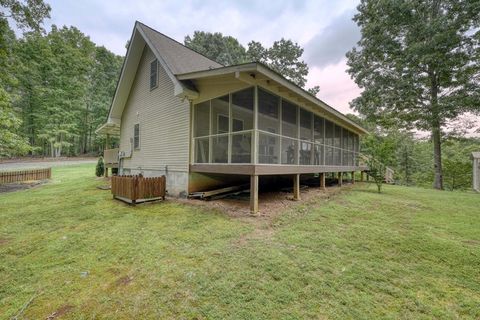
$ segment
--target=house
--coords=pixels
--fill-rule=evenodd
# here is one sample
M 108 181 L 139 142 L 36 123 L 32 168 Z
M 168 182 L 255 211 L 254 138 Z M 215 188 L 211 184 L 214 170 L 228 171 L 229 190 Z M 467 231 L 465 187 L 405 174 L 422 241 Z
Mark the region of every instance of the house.
M 189 193 L 248 182 L 251 187 L 251 211 L 257 212 L 259 177 L 264 181 L 278 177 L 292 177 L 296 197 L 299 196 L 300 176 L 319 174 L 324 187 L 325 173 L 331 172 L 339 174 L 365 170 L 359 163 L 359 136 L 366 133 L 364 129 L 333 108 L 261 63 L 256 62 L 230 66 L 224 66 L 217 63 L 143 24 L 136 22 L 106 123 L 96 131 L 101 134 L 119 135 L 119 150 L 105 150 L 113 159 L 109 160 L 112 166 L 118 165 L 120 174 L 142 174 L 146 176 L 166 175 L 169 195 L 184 197 Z

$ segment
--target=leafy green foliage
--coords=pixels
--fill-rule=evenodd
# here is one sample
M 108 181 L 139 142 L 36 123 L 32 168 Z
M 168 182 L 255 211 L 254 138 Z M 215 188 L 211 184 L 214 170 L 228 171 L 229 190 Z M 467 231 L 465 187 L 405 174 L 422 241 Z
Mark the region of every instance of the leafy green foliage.
M 4 89 L 0 87 L 0 157 L 9 157 L 26 154 L 31 149 L 26 139 L 19 135 L 18 133 L 21 122 L 14 114 L 10 106 L 9 96 Z
M 308 73 L 308 66 L 301 58 L 304 50 L 296 43 L 290 40 L 282 39 L 274 42 L 270 48 L 265 48 L 260 42 L 252 41 L 248 43 L 248 49 L 239 43 L 237 39 L 231 36 L 225 36 L 221 33 L 214 33 L 199 31 L 195 31 L 192 37 L 187 35 L 184 40 L 184 44 L 188 47 L 224 65 L 232 65 L 249 62 L 259 62 L 266 65 L 301 87 L 305 86 Z M 320 88 L 316 86 L 307 90 L 314 95 L 318 93 Z
M 46 35 L 31 33 L 19 40 L 16 46 L 16 52 L 19 66 L 16 75 L 19 81 L 18 89 L 21 94 L 16 106 L 24 120 L 23 129 L 32 146 L 37 146 L 44 155 L 58 156 L 95 152 L 101 148 L 102 141 L 95 137 L 94 131 L 106 117 L 120 69 L 122 59 L 103 47 L 96 47 L 89 38 L 74 27 L 69 28 L 52 26 L 52 30 Z
M 195 31 L 191 38 L 188 34 L 184 40 L 184 44 L 188 47 L 202 54 L 223 65 L 232 65 L 246 62 L 246 49 L 233 37 L 229 36 L 225 36 L 221 33 L 217 32 L 213 33 L 201 31 Z
M 366 155 L 365 162 L 369 169 L 368 175 L 372 177 L 377 186 L 377 189 L 380 194 L 381 188 L 385 178 L 386 168 L 387 165 L 392 163 L 395 161 L 394 156 L 396 147 L 395 142 L 390 136 L 382 136 L 371 134 L 362 139 L 362 152 Z
M 443 189 L 441 151 L 442 129 L 447 122 L 466 112 L 479 113 L 480 88 L 478 84 L 480 80 L 480 7 L 476 1 L 462 0 L 433 0 L 429 1 L 417 0 L 384 0 L 376 1 L 362 0 L 354 19 L 361 28 L 362 36 L 358 46 L 347 54 L 350 75 L 363 90 L 361 96 L 352 102 L 352 106 L 363 115 L 385 126 L 398 125 L 408 129 L 414 128 L 431 131 L 433 146 L 434 188 Z
M 95 173 L 97 177 L 102 177 L 105 171 L 105 167 L 103 157 L 99 157 L 98 161 L 96 165 L 96 168 Z
M 31 29 L 37 31 L 42 31 L 41 25 L 44 19 L 50 17 L 50 6 L 42 0 L 0 0 L 0 19 L 9 18 L 13 19 L 21 29 Z

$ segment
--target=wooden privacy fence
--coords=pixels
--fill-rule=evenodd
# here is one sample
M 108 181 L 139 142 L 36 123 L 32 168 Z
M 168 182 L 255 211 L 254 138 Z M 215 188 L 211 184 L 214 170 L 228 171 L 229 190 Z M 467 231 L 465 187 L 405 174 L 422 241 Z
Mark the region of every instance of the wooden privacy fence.
M 0 172 L 0 184 L 6 183 L 10 183 L 23 181 L 36 180 L 51 179 L 51 168 L 45 168 L 43 169 L 34 169 L 18 171 L 12 171 Z
M 148 178 L 141 176 L 112 176 L 111 181 L 111 191 L 114 198 L 134 204 L 139 202 L 150 201 L 160 199 L 165 199 L 166 191 L 166 180 L 165 176 Z

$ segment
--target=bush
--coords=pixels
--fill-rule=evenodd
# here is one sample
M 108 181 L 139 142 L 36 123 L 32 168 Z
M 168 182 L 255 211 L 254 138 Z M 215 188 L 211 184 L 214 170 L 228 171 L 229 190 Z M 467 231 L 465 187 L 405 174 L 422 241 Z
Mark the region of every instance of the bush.
M 97 177 L 100 177 L 104 175 L 105 168 L 104 164 L 103 157 L 100 157 L 98 161 L 96 166 L 96 170 L 95 173 Z

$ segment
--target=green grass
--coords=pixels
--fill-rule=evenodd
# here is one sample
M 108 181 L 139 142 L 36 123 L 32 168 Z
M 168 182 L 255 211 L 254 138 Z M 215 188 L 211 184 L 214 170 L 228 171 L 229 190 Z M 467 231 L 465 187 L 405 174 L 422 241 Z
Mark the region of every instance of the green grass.
M 173 201 L 131 207 L 112 200 L 109 192 L 96 189 L 102 182 L 92 177 L 93 165 L 54 168 L 52 183 L 29 190 L 0 195 L 0 318 L 10 319 L 33 297 L 20 318 L 43 319 L 62 308 L 62 318 L 87 319 L 179 318 L 184 319 L 273 319 L 326 318 L 330 319 L 415 318 L 480 318 L 480 194 L 441 191 L 385 185 L 383 194 L 376 194 L 374 185 L 362 184 L 348 188 L 328 200 L 322 199 L 301 203 L 270 220 L 258 218 L 233 218 L 221 213 Z

